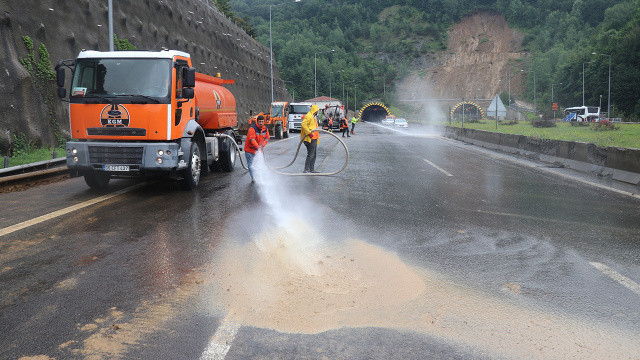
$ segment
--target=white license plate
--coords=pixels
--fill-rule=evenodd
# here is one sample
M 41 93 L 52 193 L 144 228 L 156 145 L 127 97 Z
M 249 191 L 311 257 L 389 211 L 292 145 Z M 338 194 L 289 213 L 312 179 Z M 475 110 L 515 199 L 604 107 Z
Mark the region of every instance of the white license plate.
M 111 171 L 126 172 L 130 171 L 130 167 L 127 165 L 104 165 L 103 170 L 107 171 Z

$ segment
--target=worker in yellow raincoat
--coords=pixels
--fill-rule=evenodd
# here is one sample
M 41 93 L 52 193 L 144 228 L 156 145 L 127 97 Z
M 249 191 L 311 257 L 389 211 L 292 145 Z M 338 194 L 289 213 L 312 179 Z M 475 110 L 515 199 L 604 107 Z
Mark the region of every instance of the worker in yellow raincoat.
M 307 149 L 307 155 L 305 163 L 304 173 L 318 173 L 315 170 L 316 151 L 319 138 L 319 132 L 311 132 L 319 127 L 315 117 L 319 110 L 318 106 L 314 104 L 311 106 L 310 110 L 303 118 L 301 126 L 301 137 Z

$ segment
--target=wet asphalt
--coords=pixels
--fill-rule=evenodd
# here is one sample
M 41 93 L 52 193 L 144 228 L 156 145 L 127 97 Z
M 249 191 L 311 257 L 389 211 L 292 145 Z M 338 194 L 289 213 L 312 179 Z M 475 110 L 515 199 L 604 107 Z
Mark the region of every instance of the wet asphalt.
M 636 283 L 640 283 L 640 199 L 584 183 L 591 182 L 636 194 L 638 188 L 563 169 L 551 169 L 564 177 L 538 168 L 549 169 L 547 165 L 492 152 L 438 136 L 438 131 L 425 127 L 398 130 L 368 123 L 356 125 L 356 135 L 344 139 L 349 149 L 349 163 L 345 171 L 330 177 L 278 177 L 278 191 L 303 197 L 316 207 L 307 216 L 328 239 L 358 238 L 396 253 L 409 265 L 432 268 L 456 282 L 493 296 L 584 321 L 593 322 L 636 333 L 640 331 L 640 295 L 599 271 L 591 263 L 602 263 Z M 202 272 L 226 241 L 247 239 L 259 231 L 259 222 L 271 216 L 247 172 L 238 165 L 233 173 L 215 172 L 202 179 L 198 188 L 188 193 L 169 180 L 113 180 L 106 191 L 91 191 L 80 177 L 0 196 L 0 229 L 136 185 L 140 186 L 99 203 L 0 236 L 0 359 L 16 359 L 37 355 L 58 359 L 94 358 L 199 359 L 226 316 L 202 300 Z M 479 359 L 496 357 L 476 346 L 455 343 L 407 330 L 373 327 L 336 329 L 315 334 L 288 333 L 242 325 L 228 345 L 227 359 Z M 322 137 L 315 166 L 324 173 L 340 169 L 345 155 L 334 139 Z M 292 134 L 289 140 L 274 140 L 267 146 L 267 160 L 274 166 L 287 164 L 293 154 L 299 134 Z M 287 172 L 301 172 L 306 151 L 302 146 L 301 156 Z

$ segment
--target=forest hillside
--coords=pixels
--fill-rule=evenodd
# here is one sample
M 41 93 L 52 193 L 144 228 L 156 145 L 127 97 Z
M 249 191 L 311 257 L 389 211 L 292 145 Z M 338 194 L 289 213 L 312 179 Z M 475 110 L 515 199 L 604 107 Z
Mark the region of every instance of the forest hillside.
M 640 118 L 640 0 L 368 0 L 303 0 L 296 2 L 245 0 L 230 0 L 232 11 L 247 22 L 258 40 L 269 47 L 270 14 L 274 56 L 283 77 L 299 99 L 314 97 L 314 79 L 319 93 L 328 96 L 330 89 L 341 96 L 343 85 L 360 100 L 383 99 L 388 102 L 399 99 L 397 85 L 417 77 L 429 83 L 436 95 L 443 96 L 447 93 L 468 99 L 490 95 L 497 90 L 504 94 L 507 90 L 503 83 L 513 74 L 520 73 L 511 82 L 522 82 L 522 88 L 516 86 L 515 99 L 533 102 L 535 81 L 535 94 L 539 109 L 550 110 L 552 85 L 555 99 L 561 107 L 581 105 L 583 101 L 583 74 L 585 104 L 598 106 L 602 95 L 602 108 L 606 111 L 610 78 L 612 117 Z M 466 70 L 447 74 L 447 69 L 462 60 Z M 452 41 L 450 37 L 456 25 L 465 23 L 459 38 Z M 511 39 L 506 44 L 501 37 L 505 34 Z M 496 38 L 498 29 L 507 31 Z

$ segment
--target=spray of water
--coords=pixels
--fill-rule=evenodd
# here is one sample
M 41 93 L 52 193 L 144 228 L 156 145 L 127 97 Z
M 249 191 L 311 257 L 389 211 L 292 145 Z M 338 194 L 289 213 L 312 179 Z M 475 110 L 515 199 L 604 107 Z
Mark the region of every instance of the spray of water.
M 264 231 L 255 236 L 253 240 L 260 251 L 273 257 L 281 262 L 290 262 L 309 274 L 317 273 L 316 265 L 318 256 L 317 251 L 322 241 L 321 236 L 313 229 L 308 221 L 314 214 L 313 207 L 307 200 L 289 193 L 283 183 L 282 177 L 269 170 L 262 152 L 257 153 L 253 164 L 254 170 L 255 182 L 262 200 L 266 205 L 270 221 L 265 227 Z
M 443 103 L 439 102 L 437 99 L 450 96 L 444 94 L 442 91 L 438 92 L 434 90 L 430 81 L 424 76 L 414 73 L 399 81 L 396 86 L 396 101 L 400 102 L 413 109 L 419 116 L 419 121 L 428 125 L 435 125 L 444 123 L 447 118 Z

